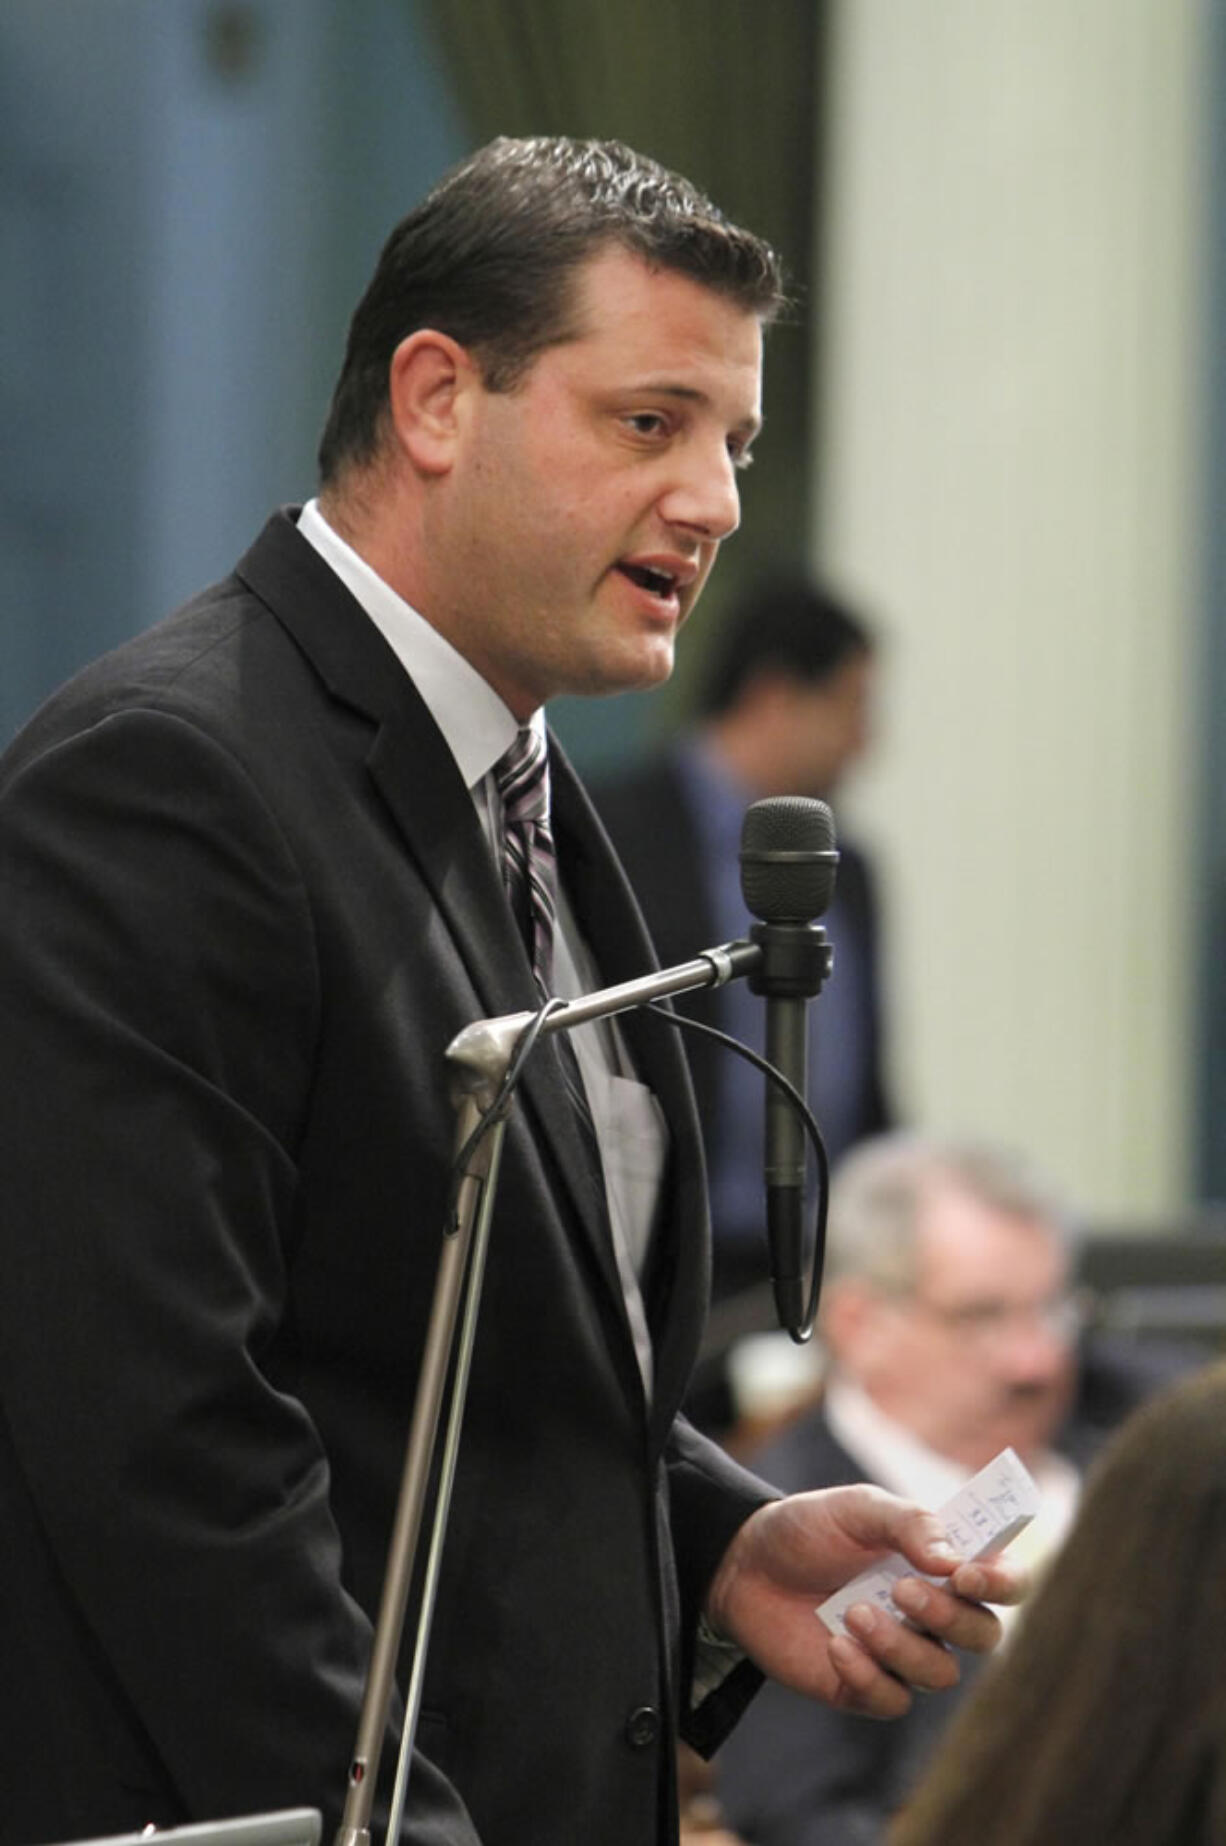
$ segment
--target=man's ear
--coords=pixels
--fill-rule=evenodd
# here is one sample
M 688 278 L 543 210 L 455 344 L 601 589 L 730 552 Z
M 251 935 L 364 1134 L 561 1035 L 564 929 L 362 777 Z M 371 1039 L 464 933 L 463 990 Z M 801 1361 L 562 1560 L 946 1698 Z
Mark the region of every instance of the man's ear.
M 766 726 L 786 718 L 794 702 L 798 679 L 781 666 L 765 663 L 750 674 L 743 686 L 737 702 L 739 709 L 750 712 Z
M 824 1291 L 822 1301 L 822 1335 L 832 1355 L 856 1371 L 863 1358 L 875 1348 L 882 1323 L 880 1295 L 871 1285 L 857 1277 L 845 1276 L 832 1281 Z
M 479 381 L 477 369 L 466 349 L 444 333 L 426 328 L 407 336 L 394 350 L 389 371 L 389 410 L 398 443 L 421 474 L 444 475 L 452 466 L 456 442 L 462 426 L 463 399 Z

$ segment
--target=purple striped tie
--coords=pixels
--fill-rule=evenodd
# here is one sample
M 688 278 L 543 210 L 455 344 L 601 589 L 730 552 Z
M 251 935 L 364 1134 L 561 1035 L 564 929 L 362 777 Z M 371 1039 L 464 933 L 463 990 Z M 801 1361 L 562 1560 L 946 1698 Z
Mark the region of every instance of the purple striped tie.
M 544 734 L 524 727 L 496 765 L 494 771 L 504 810 L 504 878 L 511 903 L 524 935 L 538 986 L 545 997 L 550 992 L 557 909 L 555 849 L 549 823 L 549 771 Z
M 555 848 L 549 821 L 550 784 L 545 735 L 525 727 L 493 768 L 503 805 L 504 831 L 504 878 L 511 906 L 521 928 L 541 998 L 551 998 L 553 950 L 557 917 L 557 872 Z M 603 1163 L 577 1056 L 568 1032 L 560 1032 L 552 1040 L 565 1085 L 577 1113 L 598 1195 L 604 1197 Z

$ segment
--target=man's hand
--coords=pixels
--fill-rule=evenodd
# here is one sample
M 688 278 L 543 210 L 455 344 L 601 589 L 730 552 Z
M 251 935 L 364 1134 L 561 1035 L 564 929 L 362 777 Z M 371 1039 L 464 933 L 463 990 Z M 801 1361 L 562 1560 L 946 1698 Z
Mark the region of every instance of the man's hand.
M 985 1603 L 1014 1604 L 1026 1593 L 1026 1574 L 999 1557 L 962 1564 L 944 1537 L 932 1513 L 867 1484 L 797 1494 L 763 1506 L 742 1526 L 725 1554 L 711 1586 L 706 1613 L 717 1630 L 738 1644 L 770 1678 L 834 1706 L 884 1718 L 901 1716 L 912 1704 L 912 1689 L 941 1690 L 958 1681 L 958 1666 L 948 1647 L 988 1653 L 1000 1638 L 1000 1623 Z M 866 1605 L 855 1604 L 845 1617 L 849 1636 L 833 1636 L 814 1612 L 816 1605 L 866 1567 L 893 1551 L 899 1552 L 922 1573 L 949 1579 L 938 1587 L 907 1576 L 894 1587 L 899 1619 Z

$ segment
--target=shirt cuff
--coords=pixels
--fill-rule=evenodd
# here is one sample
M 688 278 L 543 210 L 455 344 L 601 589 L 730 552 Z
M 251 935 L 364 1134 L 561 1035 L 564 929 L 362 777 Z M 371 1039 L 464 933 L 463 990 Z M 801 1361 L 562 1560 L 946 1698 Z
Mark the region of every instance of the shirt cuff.
M 719 1634 L 703 1613 L 699 1618 L 696 1640 L 690 1707 L 693 1712 L 719 1687 L 746 1657 L 738 1645 Z

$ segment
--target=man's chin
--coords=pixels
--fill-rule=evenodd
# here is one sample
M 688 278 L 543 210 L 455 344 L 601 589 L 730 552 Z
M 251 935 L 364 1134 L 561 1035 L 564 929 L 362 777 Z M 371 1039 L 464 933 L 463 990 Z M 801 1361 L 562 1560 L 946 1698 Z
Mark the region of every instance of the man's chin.
M 1045 1429 L 1041 1430 L 1032 1425 L 1013 1427 L 1006 1425 L 997 1432 L 985 1457 L 986 1462 L 1007 1448 L 1012 1448 L 1024 1463 L 1029 1466 L 1050 1449 L 1054 1435 Z
M 576 689 L 593 696 L 608 696 L 623 693 L 649 691 L 666 682 L 672 674 L 675 662 L 675 652 L 672 642 L 665 643 L 661 641 L 648 649 L 639 649 L 615 659 L 601 662 L 594 670 L 587 685 Z

